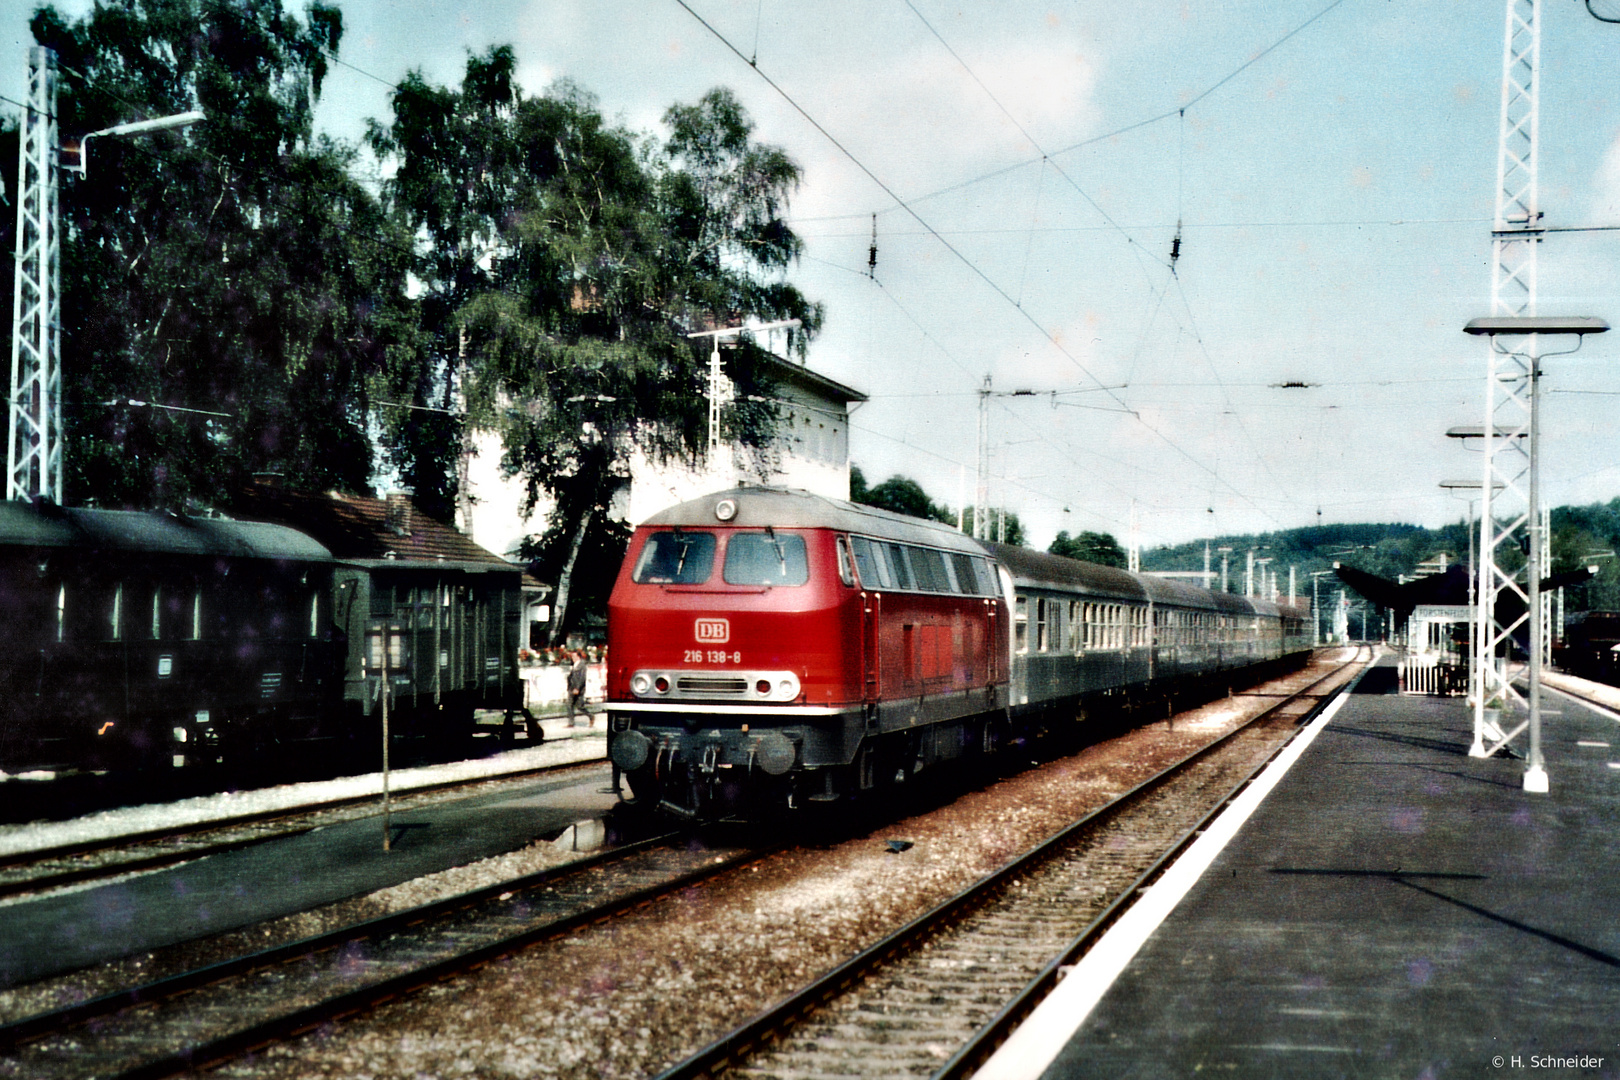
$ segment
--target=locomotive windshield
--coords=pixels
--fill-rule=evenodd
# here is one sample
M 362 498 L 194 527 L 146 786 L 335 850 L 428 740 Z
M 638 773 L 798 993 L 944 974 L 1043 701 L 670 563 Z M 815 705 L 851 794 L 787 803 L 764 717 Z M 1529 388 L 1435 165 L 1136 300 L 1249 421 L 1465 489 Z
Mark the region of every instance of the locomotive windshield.
M 712 571 L 715 548 L 715 537 L 713 533 L 676 530 L 653 533 L 646 542 L 632 574 L 632 580 L 639 584 L 700 584 L 707 581 Z
M 727 584 L 763 586 L 793 586 L 805 584 L 809 577 L 806 545 L 802 536 L 778 533 L 768 529 L 762 533 L 738 533 L 731 536 L 727 546 L 723 575 Z

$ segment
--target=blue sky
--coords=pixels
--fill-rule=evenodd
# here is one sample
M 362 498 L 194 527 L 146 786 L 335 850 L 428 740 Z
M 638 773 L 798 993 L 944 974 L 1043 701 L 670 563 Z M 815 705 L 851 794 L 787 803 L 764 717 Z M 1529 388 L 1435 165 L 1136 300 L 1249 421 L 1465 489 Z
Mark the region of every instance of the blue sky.
M 811 366 L 872 396 L 855 416 L 851 455 L 873 481 L 902 472 L 951 505 L 972 497 L 979 386 L 988 373 L 996 390 L 1036 389 L 1038 396 L 992 399 L 992 500 L 1017 511 L 1043 546 L 1058 529 L 1127 532 L 1134 500 L 1143 545 L 1322 522 L 1381 520 L 1438 525 L 1465 512 L 1437 483 L 1479 476 L 1479 459 L 1442 434 L 1451 425 L 1482 422 L 1485 346 L 1460 332 L 1467 319 L 1490 313 L 1490 229 L 1494 203 L 1503 19 L 1501 4 L 1327 0 L 947 4 L 934 0 L 687 0 L 712 31 L 674 0 L 450 2 L 344 2 L 345 42 L 321 106 L 321 124 L 338 138 L 358 139 L 366 116 L 387 117 L 386 83 L 417 67 L 436 83 L 458 82 L 467 52 L 510 42 L 528 93 L 566 77 L 597 95 L 605 112 L 635 131 L 657 132 L 665 108 L 726 84 L 751 111 L 759 139 L 784 147 L 806 170 L 791 211 L 808 249 L 793 278 L 828 310 Z M 1541 202 L 1548 225 L 1620 225 L 1620 74 L 1620 27 L 1596 23 L 1576 0 L 1546 5 L 1542 43 Z M 1620 343 L 1595 338 L 1577 358 L 1548 361 L 1544 479 L 1552 503 L 1606 500 L 1620 493 L 1615 412 Z M 1540 252 L 1540 312 L 1620 318 L 1620 231 L 1549 235 Z M 0 94 L 21 97 L 29 4 L 0 3 L 0 46 L 10 57 Z M 875 282 L 865 275 L 874 213 L 879 251 Z M 1169 256 L 1178 219 L 1183 241 L 1172 275 Z

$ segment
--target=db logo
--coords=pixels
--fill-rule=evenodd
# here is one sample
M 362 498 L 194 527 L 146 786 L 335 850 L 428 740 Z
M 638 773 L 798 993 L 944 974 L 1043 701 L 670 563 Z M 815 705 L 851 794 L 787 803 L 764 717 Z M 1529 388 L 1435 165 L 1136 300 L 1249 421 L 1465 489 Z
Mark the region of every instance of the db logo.
M 721 618 L 700 618 L 695 621 L 695 640 L 700 643 L 715 644 L 727 643 L 729 639 L 729 620 Z

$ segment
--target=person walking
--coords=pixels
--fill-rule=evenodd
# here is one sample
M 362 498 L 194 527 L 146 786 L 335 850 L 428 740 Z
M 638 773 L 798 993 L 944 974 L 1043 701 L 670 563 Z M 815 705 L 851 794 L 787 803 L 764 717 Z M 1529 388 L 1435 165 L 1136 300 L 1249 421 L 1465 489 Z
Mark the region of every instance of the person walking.
M 582 650 L 576 650 L 573 654 L 572 664 L 567 676 L 567 688 L 570 728 L 577 726 L 592 727 L 593 719 L 586 705 L 585 696 L 587 673 L 586 653 Z M 576 710 L 584 715 L 584 725 L 578 725 L 575 720 Z

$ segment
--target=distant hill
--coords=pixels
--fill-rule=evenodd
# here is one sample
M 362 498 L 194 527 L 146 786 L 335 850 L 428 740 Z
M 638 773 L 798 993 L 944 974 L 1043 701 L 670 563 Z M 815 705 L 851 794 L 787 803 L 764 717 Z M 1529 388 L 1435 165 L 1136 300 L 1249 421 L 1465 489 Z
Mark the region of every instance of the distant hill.
M 1345 524 L 1312 526 L 1263 534 L 1210 537 L 1211 569 L 1220 573 L 1220 547 L 1228 547 L 1229 589 L 1241 592 L 1247 553 L 1253 548 L 1257 558 L 1270 557 L 1280 591 L 1287 593 L 1289 566 L 1294 566 L 1299 596 L 1310 596 L 1312 571 L 1331 571 L 1335 561 L 1392 580 L 1416 575 L 1420 564 L 1434 563 L 1443 552 L 1448 564 L 1469 562 L 1469 540 L 1465 524 L 1461 521 L 1433 530 L 1409 524 Z M 1556 573 L 1587 565 L 1601 566 L 1600 576 L 1590 584 L 1565 590 L 1566 612 L 1593 609 L 1620 610 L 1620 542 L 1620 501 L 1619 497 L 1607 503 L 1554 508 L 1551 514 L 1553 569 Z M 1142 551 L 1143 570 L 1203 570 L 1206 540 Z

